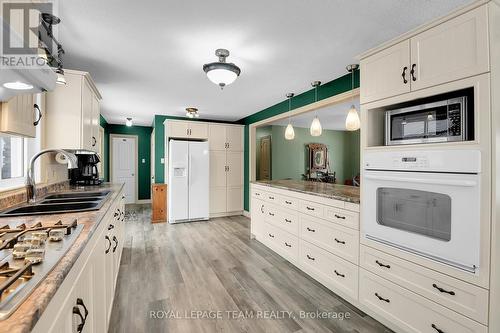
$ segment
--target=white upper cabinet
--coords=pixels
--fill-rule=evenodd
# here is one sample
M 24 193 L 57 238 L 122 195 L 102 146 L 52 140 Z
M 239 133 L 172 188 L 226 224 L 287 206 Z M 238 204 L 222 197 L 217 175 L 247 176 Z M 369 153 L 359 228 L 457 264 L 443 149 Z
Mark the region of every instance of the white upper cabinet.
M 410 92 L 410 44 L 408 39 L 360 61 L 360 79 L 361 103 L 365 103 L 405 93 Z
M 216 150 L 239 151 L 243 151 L 243 127 L 241 126 L 230 125 L 216 124 L 209 124 L 209 140 L 210 150 Z
M 171 120 L 167 122 L 167 136 L 171 138 L 204 139 L 208 139 L 208 124 L 200 122 L 190 121 L 171 121 Z
M 361 94 L 360 98 L 362 104 L 406 93 L 484 73 L 489 71 L 488 20 L 487 4 L 453 18 L 443 23 L 418 33 L 411 37 L 361 59 L 360 64 L 361 77 L 360 86 Z
M 24 94 L 12 97 L 9 101 L 1 103 L 0 128 L 0 132 L 14 135 L 18 135 L 26 137 L 35 137 L 36 133 L 36 127 L 35 122 L 39 119 L 40 115 L 39 109 L 35 108 L 34 103 L 34 99 L 32 94 Z
M 65 70 L 66 85 L 58 85 L 54 91 L 47 93 L 46 98 L 46 144 L 47 148 L 88 149 L 94 151 L 98 150 L 97 143 L 97 139 L 99 131 L 99 120 L 100 116 L 99 103 L 101 97 L 90 76 L 89 73 L 70 70 Z
M 411 65 L 414 70 L 414 78 L 411 83 L 412 91 L 483 73 L 489 71 L 488 23 L 487 6 L 482 6 L 435 27 L 425 31 L 410 39 L 411 43 Z

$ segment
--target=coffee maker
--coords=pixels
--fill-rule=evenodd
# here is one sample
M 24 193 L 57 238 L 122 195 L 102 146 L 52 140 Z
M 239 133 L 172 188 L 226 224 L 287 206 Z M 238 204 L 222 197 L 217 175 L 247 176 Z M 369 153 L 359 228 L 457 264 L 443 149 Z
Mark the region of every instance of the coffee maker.
M 72 150 L 71 152 L 76 155 L 78 163 L 78 168 L 74 169 L 69 169 L 69 177 L 71 185 L 98 185 L 102 183 L 102 179 L 99 179 L 99 174 L 97 165 L 100 161 L 100 157 L 96 152 L 88 150 Z

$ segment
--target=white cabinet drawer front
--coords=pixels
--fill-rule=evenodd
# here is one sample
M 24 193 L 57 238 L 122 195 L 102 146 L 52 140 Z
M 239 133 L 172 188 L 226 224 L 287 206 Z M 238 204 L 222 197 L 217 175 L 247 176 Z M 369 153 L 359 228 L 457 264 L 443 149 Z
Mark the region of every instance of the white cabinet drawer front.
M 266 191 L 264 198 L 267 202 L 274 203 L 278 203 L 279 201 L 279 195 L 273 193 L 267 192 Z
M 299 210 L 303 213 L 314 216 L 318 217 L 322 217 L 324 216 L 325 206 L 313 202 L 302 200 L 300 200 L 299 205 Z
M 261 190 L 257 188 L 252 188 L 251 193 L 252 197 L 257 199 L 264 200 L 265 200 L 266 196 L 267 196 L 267 192 Z
M 294 263 L 297 262 L 298 256 L 298 238 L 264 221 L 263 226 L 262 238 L 261 241 L 289 261 Z
M 298 199 L 283 195 L 280 195 L 278 198 L 278 203 L 282 206 L 288 209 L 298 210 Z
M 358 230 L 359 230 L 359 214 L 357 213 L 344 210 L 332 207 L 325 207 L 325 218 L 344 226 Z
M 334 292 L 339 292 L 356 300 L 358 296 L 358 266 L 357 266 L 334 255 L 310 243 L 301 239 L 300 242 L 300 256 L 299 261 L 301 266 L 305 272 L 310 274 Z
M 364 268 L 418 294 L 458 312 L 482 323 L 487 325 L 488 315 L 488 292 L 487 290 L 440 273 L 410 262 L 362 245 L 360 251 L 360 265 Z
M 487 328 L 479 323 L 457 313 L 412 292 L 407 290 L 360 267 L 359 299 L 361 304 L 366 307 L 384 317 L 405 332 L 427 332 L 474 333 L 487 333 Z
M 273 225 L 282 229 L 296 236 L 298 235 L 298 216 L 297 212 L 290 210 L 284 210 L 279 206 L 267 203 L 267 211 L 265 215 L 266 221 Z
M 351 229 L 339 226 L 329 222 L 310 217 L 304 214 L 299 214 L 300 233 L 300 237 L 353 263 L 358 265 L 359 241 L 359 232 Z

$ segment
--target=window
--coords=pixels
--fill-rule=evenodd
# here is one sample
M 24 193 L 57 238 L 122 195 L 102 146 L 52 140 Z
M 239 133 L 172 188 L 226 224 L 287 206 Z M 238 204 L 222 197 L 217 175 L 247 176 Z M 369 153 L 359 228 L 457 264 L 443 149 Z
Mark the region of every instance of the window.
M 0 135 L 0 184 L 8 186 L 15 183 L 17 178 L 24 178 L 25 174 L 26 164 L 25 154 L 26 150 L 26 139 L 19 137 L 15 137 L 3 135 Z

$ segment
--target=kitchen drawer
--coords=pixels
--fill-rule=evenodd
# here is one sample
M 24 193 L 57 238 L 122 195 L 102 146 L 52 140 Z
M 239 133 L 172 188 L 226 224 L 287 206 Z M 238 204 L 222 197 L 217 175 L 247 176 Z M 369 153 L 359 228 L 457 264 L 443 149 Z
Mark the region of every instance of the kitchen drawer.
M 419 333 L 424 332 L 469 333 L 487 333 L 487 327 L 482 325 L 475 321 L 470 319 L 399 286 L 372 273 L 360 267 L 359 296 L 359 300 L 361 304 L 369 310 L 383 317 L 388 321 L 399 327 L 401 331 Z
M 298 236 L 299 225 L 298 220 L 298 215 L 296 211 L 290 210 L 285 210 L 281 207 L 273 204 L 267 203 L 266 206 L 265 220 L 271 224 L 288 232 L 296 236 Z
M 264 200 L 265 200 L 266 196 L 267 196 L 267 192 L 266 192 L 254 187 L 252 187 L 251 194 L 252 197 L 257 199 Z
M 343 227 L 327 221 L 308 216 L 304 214 L 299 214 L 300 238 L 305 240 L 333 253 L 338 256 L 355 264 L 358 264 L 359 246 L 359 232 L 355 230 Z
M 299 202 L 298 204 L 299 200 L 298 199 L 288 196 L 284 195 L 280 195 L 277 199 L 278 199 L 278 203 L 282 206 L 288 209 L 297 210 L 298 210 Z
M 359 213 L 349 211 L 333 207 L 325 207 L 324 211 L 325 213 L 325 218 L 341 225 L 347 227 L 354 229 L 359 230 Z
M 279 203 L 279 195 L 272 193 L 268 192 L 264 192 L 264 200 L 265 200 L 270 203 Z
M 360 251 L 360 265 L 364 268 L 420 295 L 469 317 L 486 325 L 488 320 L 488 292 L 487 290 L 440 273 L 410 262 L 362 245 Z
M 358 296 L 358 266 L 355 265 L 332 254 L 302 239 L 300 241 L 300 255 L 299 262 L 302 269 L 323 284 L 333 291 L 343 296 L 347 296 L 357 300 Z
M 276 252 L 292 263 L 296 263 L 298 259 L 298 254 L 299 250 L 298 243 L 298 237 L 292 235 L 266 222 L 262 225 L 262 239 L 260 239 L 264 244 L 268 246 Z
M 325 206 L 321 204 L 315 203 L 310 201 L 300 200 L 299 205 L 299 211 L 305 214 L 306 214 L 318 217 L 324 217 Z

